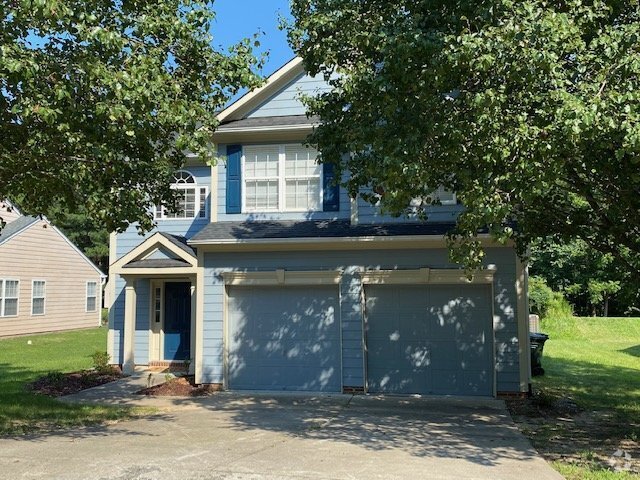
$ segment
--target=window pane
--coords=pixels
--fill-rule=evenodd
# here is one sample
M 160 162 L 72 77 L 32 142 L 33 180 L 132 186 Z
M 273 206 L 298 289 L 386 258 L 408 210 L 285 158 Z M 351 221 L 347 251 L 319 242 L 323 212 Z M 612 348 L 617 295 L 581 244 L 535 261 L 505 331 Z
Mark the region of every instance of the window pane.
M 87 297 L 87 306 L 86 310 L 90 312 L 96 310 L 96 297 Z
M 200 188 L 199 193 L 199 217 L 201 218 L 205 218 L 206 216 L 206 188 Z
M 299 176 L 320 175 L 321 166 L 316 163 L 316 159 L 318 155 L 317 150 L 299 145 L 287 145 L 285 148 L 285 174 L 287 177 L 294 176 Z
M 95 297 L 96 295 L 96 282 L 88 282 L 87 285 L 87 296 L 90 297 Z
M 309 179 L 305 180 L 287 180 L 286 185 L 286 208 L 291 209 L 318 210 L 319 206 L 319 202 L 320 198 L 319 179 Z
M 18 281 L 14 280 L 5 280 L 5 297 L 8 298 L 17 298 L 18 296 Z
M 246 179 L 256 179 L 268 177 L 274 177 L 278 176 L 279 168 L 279 147 L 277 146 L 249 146 L 244 149 L 245 164 L 244 173 Z
M 33 284 L 33 288 L 32 297 L 37 298 L 35 297 L 42 298 L 40 297 L 45 297 L 45 282 L 43 281 L 34 281 Z
M 34 298 L 32 301 L 32 314 L 36 315 L 40 314 L 44 314 L 45 299 L 43 298 Z
M 278 188 L 278 181 L 273 180 L 271 181 L 250 181 L 246 182 L 246 189 L 245 200 L 247 210 L 278 210 L 278 199 L 279 195 Z
M 6 300 L 5 298 L 5 304 L 4 315 L 7 316 L 13 316 L 17 315 L 18 311 L 18 300 L 14 298 L 15 299 L 11 299 L 7 298 Z

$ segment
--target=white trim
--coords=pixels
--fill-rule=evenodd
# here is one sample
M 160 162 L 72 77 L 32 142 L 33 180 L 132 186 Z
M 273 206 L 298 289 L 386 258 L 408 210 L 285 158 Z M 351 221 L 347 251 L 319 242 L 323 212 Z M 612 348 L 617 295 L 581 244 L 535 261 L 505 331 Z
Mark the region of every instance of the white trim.
M 219 180 L 218 175 L 219 175 L 217 162 L 215 165 L 211 165 L 210 168 L 211 188 L 210 192 L 209 213 L 209 222 L 218 222 L 218 182 Z
M 0 318 L 14 318 L 19 316 L 20 312 L 20 288 L 21 280 L 14 278 L 5 278 L 0 278 L 0 289 L 1 293 L 0 302 Z M 5 307 L 7 298 L 6 295 L 6 281 L 17 282 L 17 296 L 8 298 L 12 300 L 16 299 L 16 315 L 5 315 Z
M 190 240 L 186 241 L 190 245 L 198 246 L 217 245 L 256 245 L 301 244 L 314 245 L 329 244 L 333 245 L 338 244 L 385 243 L 403 242 L 437 243 L 439 247 L 444 245 L 445 236 L 441 235 L 400 235 L 396 236 L 371 236 L 349 237 L 318 237 L 296 238 L 278 238 L 256 239 L 232 239 Z M 475 237 L 485 244 L 491 244 L 491 246 L 509 248 L 513 245 L 508 243 L 504 244 L 495 242 L 489 234 L 482 234 Z
M 233 119 L 237 116 L 242 116 L 242 114 L 251 111 L 254 104 L 259 104 L 261 100 L 266 100 L 271 93 L 279 87 L 281 83 L 284 84 L 297 74 L 303 72 L 302 61 L 301 57 L 296 57 L 290 61 L 271 75 L 263 86 L 250 91 L 230 105 L 217 115 L 217 120 L 220 122 Z
M 170 186 L 171 190 L 182 191 L 189 189 L 195 189 L 194 200 L 194 216 L 174 216 L 176 217 L 167 216 L 167 208 L 163 205 L 153 205 L 153 216 L 155 221 L 163 221 L 190 220 L 207 219 L 210 209 L 207 200 L 209 193 L 209 187 L 205 184 L 199 184 L 195 175 L 186 169 L 180 169 L 173 174 L 186 173 L 193 179 L 193 183 L 179 183 L 174 181 Z M 201 207 L 204 203 L 204 215 L 201 215 L 202 211 Z M 200 192 L 204 189 L 204 195 Z
M 462 269 L 434 269 L 426 268 L 402 270 L 381 270 L 367 271 L 360 274 L 362 283 L 366 285 L 369 284 L 393 284 L 397 285 L 406 284 L 492 284 L 494 275 L 496 271 L 495 266 L 490 265 L 486 269 L 476 272 L 470 278 Z
M 6 199 L 2 200 L 2 202 L 9 206 L 12 210 L 12 211 L 16 213 L 19 217 L 24 216 L 22 213 L 15 204 L 8 199 Z
M 162 246 L 193 267 L 195 267 L 197 262 L 195 258 L 173 243 L 160 232 L 156 232 L 143 241 L 138 245 L 113 263 L 110 267 L 110 272 L 114 274 L 117 273 L 123 275 L 138 273 L 141 270 L 150 270 L 156 273 L 166 272 L 172 270 L 168 268 L 148 269 L 128 269 L 123 267 L 130 262 L 138 259 L 142 257 L 148 252 L 158 248 Z M 179 268 L 187 273 L 187 267 L 175 267 Z
M 358 196 L 350 198 L 350 219 L 351 225 L 358 225 L 359 223 Z
M 241 133 L 251 133 L 287 131 L 306 131 L 311 132 L 315 126 L 320 124 L 317 122 L 311 122 L 304 124 L 280 125 L 267 126 L 239 127 L 229 127 L 216 131 L 215 135 L 219 135 Z
M 194 351 L 192 353 L 194 368 L 195 381 L 198 385 L 203 381 L 204 329 L 204 277 L 205 273 L 204 262 L 204 253 L 198 250 L 197 255 L 197 267 L 195 283 L 196 283 L 196 311 L 194 331 L 193 333 L 195 337 L 194 344 Z
M 278 269 L 271 271 L 247 272 L 231 271 L 221 273 L 226 286 L 253 286 L 255 285 L 264 286 L 299 285 L 335 285 L 339 284 L 342 275 L 342 271 L 329 270 L 311 271 L 287 271 L 283 269 Z
M 242 149 L 241 162 L 242 181 L 241 192 L 241 212 L 246 214 L 265 213 L 318 212 L 323 212 L 323 193 L 324 187 L 323 182 L 324 174 L 322 165 L 318 166 L 319 173 L 311 175 L 287 175 L 286 170 L 286 151 L 287 147 L 292 147 L 316 153 L 316 163 L 319 152 L 314 148 L 306 147 L 302 144 L 298 143 L 281 143 L 277 144 L 266 144 L 244 145 Z M 286 206 L 287 190 L 287 181 L 297 181 L 302 180 L 318 181 L 318 187 L 317 206 L 315 209 L 303 208 L 290 208 Z M 257 177 L 248 177 L 246 167 L 246 155 L 247 149 L 252 149 L 259 153 L 266 148 L 273 149 L 278 148 L 278 170 L 277 175 L 273 176 Z M 247 182 L 277 182 L 278 194 L 278 203 L 277 208 L 248 209 L 247 204 Z
M 46 218 L 42 219 L 47 222 L 53 229 L 55 231 L 77 252 L 90 266 L 94 268 L 99 275 L 103 278 L 107 276 L 85 255 L 85 254 L 54 225 L 49 222 Z
M 32 279 L 31 290 L 31 313 L 30 311 L 31 316 L 42 316 L 46 315 L 46 279 Z M 35 288 L 34 287 L 36 282 L 40 282 L 44 283 L 44 295 L 41 297 L 34 297 L 34 292 Z M 43 309 L 42 313 L 34 314 L 33 310 L 34 300 L 37 299 L 43 299 Z

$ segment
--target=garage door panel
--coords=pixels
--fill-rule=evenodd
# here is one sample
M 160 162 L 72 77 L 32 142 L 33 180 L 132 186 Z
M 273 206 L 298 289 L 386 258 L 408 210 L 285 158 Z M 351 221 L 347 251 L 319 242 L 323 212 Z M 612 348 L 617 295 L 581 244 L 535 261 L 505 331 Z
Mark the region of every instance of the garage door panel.
M 388 393 L 460 394 L 491 395 L 493 391 L 492 372 L 493 360 L 489 287 L 483 285 L 452 287 L 446 286 L 404 285 L 400 286 L 374 285 L 365 287 L 367 324 L 367 374 L 369 391 Z
M 231 287 L 228 292 L 229 353 L 228 357 L 230 389 L 339 391 L 341 386 L 339 369 L 340 363 L 340 340 L 337 287 Z

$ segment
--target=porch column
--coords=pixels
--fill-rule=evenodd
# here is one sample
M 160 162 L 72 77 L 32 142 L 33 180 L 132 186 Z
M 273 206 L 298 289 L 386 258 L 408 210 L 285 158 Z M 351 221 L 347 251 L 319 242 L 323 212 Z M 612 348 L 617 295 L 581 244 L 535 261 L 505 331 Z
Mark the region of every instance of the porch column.
M 133 373 L 135 365 L 134 354 L 134 344 L 136 316 L 136 297 L 135 280 L 132 278 L 126 278 L 125 295 L 124 337 L 123 340 L 123 373 L 129 375 Z
M 197 279 L 193 277 L 190 289 L 191 309 L 191 316 L 190 320 L 191 324 L 191 333 L 190 344 L 191 356 L 189 366 L 189 374 L 195 374 L 195 362 L 194 360 L 196 356 L 196 340 L 195 342 L 197 328 L 196 323 L 196 312 L 197 306 L 196 285 Z

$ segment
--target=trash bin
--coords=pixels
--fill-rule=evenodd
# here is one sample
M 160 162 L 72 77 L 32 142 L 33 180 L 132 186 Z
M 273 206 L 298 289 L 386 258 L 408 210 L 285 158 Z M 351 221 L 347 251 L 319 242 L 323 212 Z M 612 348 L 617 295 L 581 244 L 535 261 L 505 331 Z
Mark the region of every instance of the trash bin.
M 535 332 L 531 332 L 530 335 L 531 357 L 531 372 L 532 376 L 539 376 L 544 375 L 545 372 L 542 366 L 541 361 L 544 345 L 549 338 L 547 334 Z

